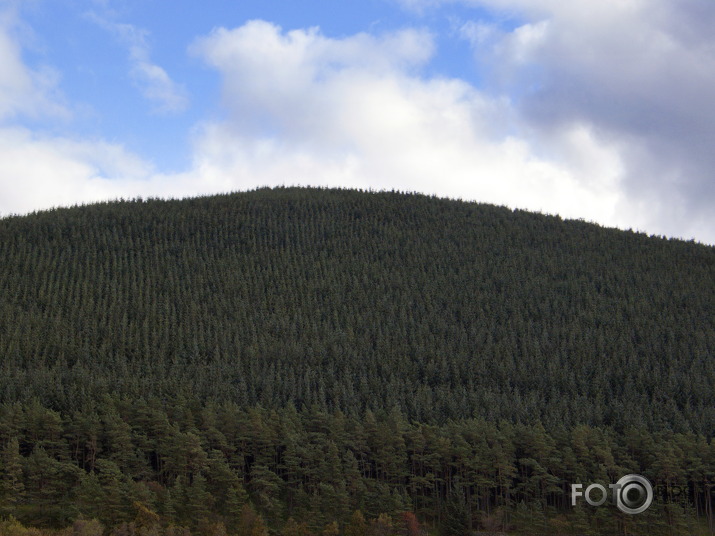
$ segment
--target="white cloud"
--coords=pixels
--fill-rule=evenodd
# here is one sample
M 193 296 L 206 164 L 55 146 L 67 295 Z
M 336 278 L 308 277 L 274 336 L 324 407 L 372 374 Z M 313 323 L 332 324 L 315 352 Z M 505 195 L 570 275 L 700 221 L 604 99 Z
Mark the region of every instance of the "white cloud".
M 140 161 L 117 146 L 104 143 L 79 142 L 62 138 L 35 136 L 27 129 L 16 127 L 0 128 L 0 214 L 19 213 L 56 206 L 70 205 L 81 202 L 127 196 L 139 179 L 147 175 L 148 169 Z
M 169 177 L 156 174 L 151 166 L 119 145 L 95 140 L 82 140 L 36 132 L 20 125 L 24 119 L 29 118 L 39 123 L 48 119 L 69 119 L 71 114 L 64 104 L 58 89 L 58 75 L 50 68 L 30 69 L 23 60 L 18 28 L 22 26 L 15 5 L 8 5 L 0 14 L 0 216 L 15 213 L 23 213 L 50 207 L 140 195 L 187 195 L 200 193 L 180 177 Z
M 18 28 L 22 26 L 13 3 L 0 12 L 0 215 L 4 215 L 78 203 L 140 195 L 166 195 L 174 189 L 180 194 L 199 193 L 190 190 L 180 177 L 169 178 L 154 174 L 150 166 L 118 145 L 94 140 L 78 140 L 66 137 L 38 133 L 20 125 L 24 119 L 29 118 L 40 123 L 49 119 L 68 119 L 71 115 L 59 95 L 57 76 L 51 68 L 30 69 L 23 60 Z
M 706 174 L 714 113 L 703 104 L 711 79 L 709 38 L 690 26 L 692 16 L 673 17 L 664 0 L 654 3 L 652 19 L 644 18 L 639 2 L 600 5 L 591 15 L 575 4 L 566 9 L 550 1 L 484 0 L 493 8 L 520 10 L 533 18 L 512 30 L 479 21 L 463 24 L 461 33 L 493 64 L 496 79 L 480 90 L 459 79 L 427 77 L 423 72 L 435 53 L 434 37 L 427 31 L 410 29 L 379 35 L 359 34 L 339 39 L 326 38 L 317 28 L 287 31 L 267 22 L 252 21 L 234 29 L 218 29 L 193 44 L 190 51 L 222 74 L 224 119 L 203 122 L 194 128 L 193 164 L 185 173 L 169 175 L 158 172 L 116 144 L 40 136 L 19 128 L 0 130 L 0 212 L 16 212 L 42 206 L 138 195 L 183 196 L 282 184 L 327 185 L 414 190 L 537 210 L 660 233 L 715 242 L 713 214 L 697 204 L 712 201 Z M 143 34 L 133 26 L 113 26 L 130 51 L 145 80 L 169 80 L 162 69 L 152 71 Z M 11 94 L 0 93 L 0 108 L 12 106 Z M 625 32 L 643 46 L 631 49 Z M 16 47 L 16 69 L 25 70 Z M 666 22 L 680 30 L 664 31 Z M 157 102 L 169 102 L 169 97 L 155 96 Z
M 23 63 L 21 50 L 16 33 L 19 25 L 15 7 L 10 5 L 0 9 L 0 121 L 23 116 L 35 118 L 48 115 L 64 118 L 69 117 L 70 113 L 61 102 L 56 90 L 58 74 L 48 67 L 33 70 Z
M 89 18 L 116 36 L 123 45 L 128 48 L 130 65 L 130 73 L 136 85 L 140 90 L 145 98 L 155 103 L 155 112 L 162 113 L 176 113 L 184 111 L 189 106 L 189 100 L 185 88 L 173 81 L 164 69 L 151 61 L 150 49 L 146 41 L 147 37 L 147 31 L 130 24 L 114 22 L 102 16 L 92 13 Z
M 566 3 L 558 0 L 452 0 L 448 2 L 492 9 L 498 19 L 505 15 L 523 21 L 515 30 L 475 20 L 463 23 L 460 34 L 472 44 L 479 64 L 491 68 L 490 92 L 518 95 L 517 115 L 533 130 L 532 140 L 540 140 L 561 129 L 570 130 L 575 123 L 587 126 L 598 143 L 617 149 L 624 167 L 621 189 L 629 204 L 620 206 L 621 219 L 652 232 L 690 237 L 715 243 L 715 216 L 711 208 L 715 197 L 715 182 L 712 177 L 715 159 L 711 146 L 715 135 L 715 108 L 711 105 L 715 83 L 715 3 L 696 0 L 629 0 L 587 0 Z M 408 7 L 434 8 L 447 2 L 436 0 L 427 2 L 407 2 Z
M 507 99 L 489 98 L 462 81 L 451 79 L 422 79 L 417 68 L 429 59 L 434 47 L 430 34 L 408 30 L 378 37 L 362 35 L 336 40 L 325 37 L 317 30 L 284 32 L 269 23 L 254 21 L 232 31 L 220 29 L 198 42 L 192 49 L 221 72 L 224 78 L 224 102 L 231 115 L 223 124 L 207 124 L 197 141 L 197 168 L 214 175 L 234 178 L 225 187 L 247 187 L 259 184 L 328 184 L 416 190 L 552 212 L 616 223 L 614 211 L 620 195 L 616 189 L 622 168 L 616 152 L 598 143 L 586 127 L 578 125 L 560 134 L 561 162 L 537 156 L 528 140 L 510 132 L 516 128 L 513 106 Z
M 206 122 L 196 129 L 192 170 L 172 176 L 158 173 L 117 145 L 38 136 L 19 128 L 0 131 L 0 188 L 6 192 L 0 211 L 6 213 L 89 200 L 144 195 L 179 196 L 244 189 L 267 184 L 331 185 L 415 190 L 595 219 L 612 213 L 619 196 L 609 188 L 619 181 L 620 165 L 617 155 L 599 145 L 585 128 L 575 128 L 558 141 L 560 163 L 548 158 L 535 156 L 535 147 L 514 133 L 513 107 L 508 100 L 489 98 L 462 81 L 451 79 L 422 79 L 417 71 L 433 51 L 432 37 L 425 32 L 405 31 L 377 37 L 360 35 L 340 40 L 327 39 L 317 30 L 285 32 L 268 23 L 253 22 L 232 31 L 219 30 L 196 44 L 195 51 L 222 72 L 225 86 L 224 99 L 229 115 L 224 122 Z M 575 178 L 587 175 L 592 179 L 587 184 Z
M 340 41 L 323 37 L 316 28 L 282 33 L 278 27 L 263 21 L 252 21 L 235 30 L 217 29 L 208 37 L 197 41 L 192 48 L 193 53 L 202 57 L 224 75 L 224 102 L 235 118 L 239 119 L 244 130 L 249 122 L 258 130 L 268 130 L 278 121 L 283 129 L 303 131 L 322 118 L 321 110 L 329 103 L 324 102 L 324 95 L 314 91 L 325 86 L 325 82 L 346 74 L 371 72 L 376 76 L 390 77 L 394 71 L 408 71 L 426 62 L 431 56 L 433 49 L 432 40 L 423 32 L 408 30 L 388 35 L 378 39 L 363 33 Z
M 119 145 L 95 140 L 90 141 L 39 135 L 21 127 L 0 127 L 0 216 L 25 213 L 48 208 L 100 201 L 143 196 L 180 198 L 208 193 L 227 192 L 229 188 L 223 177 L 213 177 L 208 170 L 199 169 L 195 171 L 179 174 L 164 174 L 156 171 L 151 165 Z

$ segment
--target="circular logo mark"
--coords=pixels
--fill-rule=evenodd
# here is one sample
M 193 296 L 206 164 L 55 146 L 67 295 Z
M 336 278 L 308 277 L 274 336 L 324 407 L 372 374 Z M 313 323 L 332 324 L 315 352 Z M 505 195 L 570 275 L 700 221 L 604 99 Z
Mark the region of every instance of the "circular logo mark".
M 651 504 L 653 500 L 653 490 L 649 481 L 643 476 L 632 474 L 621 477 L 616 484 L 616 503 L 618 508 L 623 512 L 629 514 L 638 514 L 644 512 Z

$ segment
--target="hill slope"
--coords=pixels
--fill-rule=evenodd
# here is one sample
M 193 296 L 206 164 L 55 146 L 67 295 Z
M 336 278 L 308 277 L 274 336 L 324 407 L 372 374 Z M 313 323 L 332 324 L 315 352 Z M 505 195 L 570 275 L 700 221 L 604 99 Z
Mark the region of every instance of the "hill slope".
M 127 201 L 56 210 L 0 220 L 0 403 L 38 397 L 43 404 L 66 412 L 90 404 L 108 391 L 133 397 L 191 395 L 206 401 L 235 401 L 244 406 L 311 405 L 358 415 L 369 409 L 400 407 L 408 417 L 425 423 L 472 416 L 556 425 L 590 424 L 692 430 L 711 436 L 715 428 L 715 248 L 652 237 L 498 207 L 406 194 L 287 188 L 175 201 Z

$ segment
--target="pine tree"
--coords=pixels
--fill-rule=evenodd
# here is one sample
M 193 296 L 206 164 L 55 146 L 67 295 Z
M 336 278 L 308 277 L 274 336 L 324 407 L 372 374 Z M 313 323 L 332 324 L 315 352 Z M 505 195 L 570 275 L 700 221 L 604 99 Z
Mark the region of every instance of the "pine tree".
M 107 498 L 96 473 L 82 473 L 78 486 L 74 490 L 75 500 L 75 504 L 80 514 L 88 519 L 99 519 L 105 514 L 104 510 Z
M 313 533 L 310 531 L 306 522 L 300 523 L 296 522 L 291 516 L 287 521 L 283 528 L 281 532 L 281 536 L 313 536 Z
M 352 515 L 350 519 L 346 525 L 344 529 L 344 536 L 367 536 L 367 532 L 368 528 L 364 516 L 360 510 L 356 510 Z
M 262 517 L 257 513 L 253 509 L 248 503 L 242 509 L 241 515 L 237 523 L 238 528 L 237 533 L 243 536 L 267 536 L 269 534 L 264 521 Z
M 321 536 L 339 536 L 340 532 L 339 526 L 337 521 L 333 521 L 325 526 L 321 532 Z
M 393 534 L 394 526 L 391 518 L 386 514 L 382 513 L 375 519 L 370 523 L 370 531 L 372 535 L 377 536 L 390 536 Z
M 194 475 L 192 482 L 186 491 L 187 499 L 187 507 L 192 519 L 194 526 L 207 522 L 213 509 L 214 499 L 208 491 L 207 488 L 206 478 L 200 473 Z
M 250 494 L 253 501 L 256 504 L 260 511 L 266 513 L 272 520 L 280 516 L 281 505 L 279 500 L 279 496 L 282 483 L 281 479 L 272 471 L 265 466 L 259 465 L 254 465 L 251 470 L 249 488 Z
M 138 530 L 147 533 L 152 533 L 157 531 L 160 525 L 160 516 L 145 505 L 139 502 L 135 502 L 134 507 L 136 511 L 136 516 L 133 522 Z
M 5 515 L 13 515 L 17 506 L 23 502 L 25 491 L 23 480 L 22 467 L 22 460 L 19 450 L 19 442 L 17 437 L 12 437 L 3 448 L 0 454 L 0 511 Z
M 222 512 L 223 516 L 227 520 L 226 524 L 230 531 L 234 531 L 236 521 L 240 516 L 243 506 L 248 502 L 248 495 L 242 485 L 239 483 L 236 485 L 231 487 L 227 490 Z
M 77 519 L 72 526 L 72 532 L 73 536 L 102 536 L 104 531 L 103 525 L 96 519 L 92 519 L 88 520 L 84 519 Z
M 116 463 L 103 459 L 98 459 L 96 465 L 98 473 L 98 477 L 103 493 L 102 513 L 100 518 L 106 526 L 115 526 L 121 521 L 126 521 L 130 514 L 129 509 L 130 505 L 126 487 L 124 484 L 124 477 Z

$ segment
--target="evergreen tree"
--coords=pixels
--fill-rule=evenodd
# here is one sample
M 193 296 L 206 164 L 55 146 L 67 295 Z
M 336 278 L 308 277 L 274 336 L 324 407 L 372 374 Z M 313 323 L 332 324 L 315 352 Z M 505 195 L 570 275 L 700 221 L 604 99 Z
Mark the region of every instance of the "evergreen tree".
M 237 533 L 241 535 L 250 536 L 267 536 L 269 534 L 264 521 L 260 514 L 256 513 L 250 505 L 246 504 L 242 509 L 241 515 L 237 523 L 238 528 Z
M 350 519 L 344 528 L 344 532 L 345 536 L 367 536 L 367 524 L 363 514 L 360 510 L 355 510 Z
M 2 449 L 0 453 L 0 512 L 5 515 L 14 514 L 17 506 L 23 502 L 25 493 L 22 470 L 22 459 L 19 452 L 19 442 L 17 437 L 12 437 Z
M 281 188 L 188 200 L 106 203 L 0 219 L 0 515 L 16 515 L 21 522 L 3 521 L 1 532 L 37 536 L 51 528 L 111 534 L 122 536 L 261 534 L 308 530 L 317 536 L 340 529 L 347 536 L 415 532 L 418 518 L 436 534 L 468 534 L 473 531 L 628 535 L 697 534 L 714 527 L 715 445 L 715 380 L 711 364 L 715 338 L 715 249 L 698 244 L 662 239 L 486 205 L 389 192 Z M 570 483 L 611 483 L 628 473 L 642 474 L 654 483 L 655 502 L 645 513 L 630 517 L 613 506 L 570 505 Z

